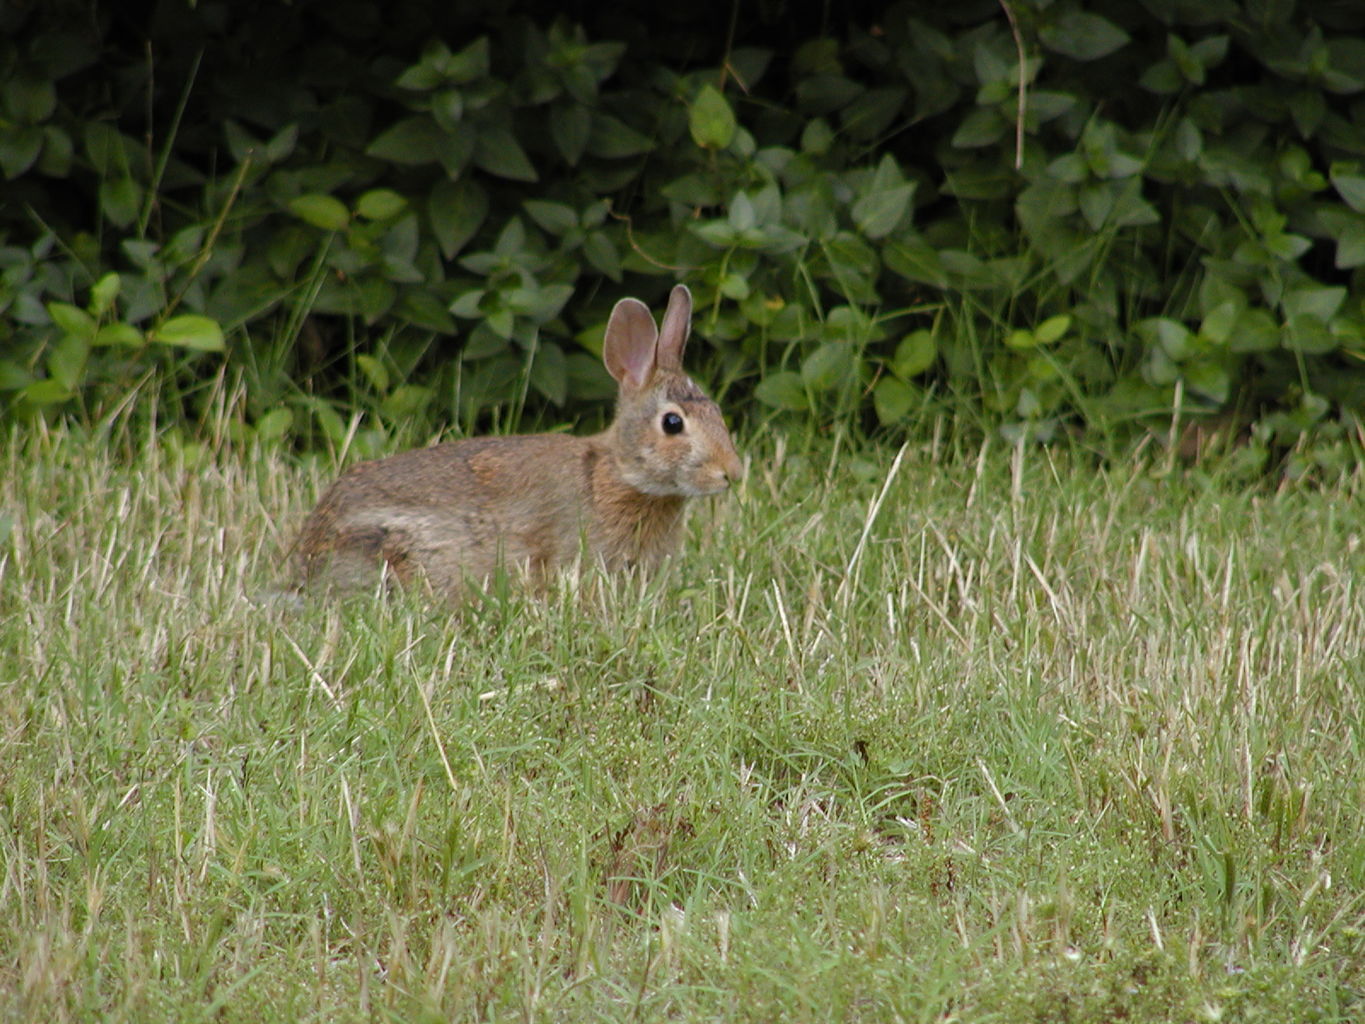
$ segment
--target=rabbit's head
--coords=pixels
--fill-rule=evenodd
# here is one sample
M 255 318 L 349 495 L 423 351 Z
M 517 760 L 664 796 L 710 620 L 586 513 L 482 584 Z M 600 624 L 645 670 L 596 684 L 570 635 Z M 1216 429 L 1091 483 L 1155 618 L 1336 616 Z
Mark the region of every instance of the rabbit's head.
M 619 386 L 616 420 L 612 428 L 614 453 L 623 480 L 633 488 L 648 495 L 692 497 L 720 492 L 742 476 L 744 470 L 720 411 L 682 369 L 682 355 L 690 330 L 692 304 L 689 289 L 679 284 L 672 290 L 661 328 L 657 328 L 647 307 L 635 298 L 620 299 L 613 310 L 604 340 L 604 363 Z

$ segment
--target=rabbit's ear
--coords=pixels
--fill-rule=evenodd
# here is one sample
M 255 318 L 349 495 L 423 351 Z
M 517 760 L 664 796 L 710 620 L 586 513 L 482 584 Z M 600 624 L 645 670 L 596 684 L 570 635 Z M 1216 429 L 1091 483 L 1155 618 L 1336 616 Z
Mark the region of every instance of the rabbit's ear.
M 659 365 L 667 369 L 677 370 L 681 369 L 682 354 L 690 332 L 692 309 L 692 301 L 689 289 L 684 285 L 678 284 L 672 290 L 659 335 L 657 360 Z
M 655 371 L 658 334 L 653 318 L 645 304 L 635 298 L 625 298 L 617 302 L 611 314 L 604 338 L 603 358 L 610 375 L 621 385 L 639 389 L 647 385 Z

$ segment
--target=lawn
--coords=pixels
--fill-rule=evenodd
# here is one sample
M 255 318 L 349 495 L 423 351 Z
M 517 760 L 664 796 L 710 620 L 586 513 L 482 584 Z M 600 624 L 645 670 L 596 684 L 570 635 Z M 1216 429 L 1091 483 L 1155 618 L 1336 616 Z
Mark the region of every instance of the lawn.
M 750 472 L 735 494 L 697 504 L 682 557 L 656 579 L 565 578 L 539 598 L 503 581 L 481 601 L 453 610 L 412 592 L 290 605 L 271 600 L 295 526 L 337 466 L 215 436 L 196 443 L 31 425 L 0 440 L 0 1015 L 40 1021 L 660 1020 L 757 1021 L 1347 1021 L 1365 1018 L 1365 651 L 1361 477 L 1328 488 L 1243 486 L 1149 453 L 1103 461 L 1086 452 L 994 446 L 968 451 L 929 440 L 896 449 L 741 436 Z

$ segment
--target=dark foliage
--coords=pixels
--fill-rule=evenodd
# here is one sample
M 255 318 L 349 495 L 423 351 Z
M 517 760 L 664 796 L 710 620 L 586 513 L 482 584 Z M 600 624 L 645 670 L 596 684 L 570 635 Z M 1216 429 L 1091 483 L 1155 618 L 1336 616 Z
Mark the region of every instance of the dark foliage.
M 0 389 L 13 416 L 69 412 L 96 417 L 144 385 L 177 396 L 186 415 L 223 361 L 246 381 L 250 419 L 267 433 L 345 430 L 336 408 L 360 405 L 388 424 L 503 416 L 601 398 L 606 390 L 594 350 L 610 303 L 625 293 L 655 300 L 677 278 L 695 287 L 716 373 L 731 391 L 824 423 L 849 417 L 897 431 L 940 409 L 1015 436 L 1046 438 L 1067 424 L 1105 427 L 1236 412 L 1265 447 L 1344 429 L 1364 400 L 1365 310 L 1358 285 L 1365 247 L 1365 7 L 1327 0 L 966 1 L 958 4 L 634 3 L 119 3 L 64 0 L 0 9 Z

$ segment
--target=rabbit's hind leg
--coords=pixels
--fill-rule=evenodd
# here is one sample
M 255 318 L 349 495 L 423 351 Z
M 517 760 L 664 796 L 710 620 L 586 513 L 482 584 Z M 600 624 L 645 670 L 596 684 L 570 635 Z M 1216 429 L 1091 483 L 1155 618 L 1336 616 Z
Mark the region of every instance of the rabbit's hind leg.
M 411 554 L 411 539 L 407 532 L 372 524 L 338 528 L 324 549 L 313 552 L 304 565 L 306 581 L 321 583 L 327 590 L 354 591 L 373 588 L 383 574 L 387 582 L 408 585 L 420 572 L 420 566 Z

